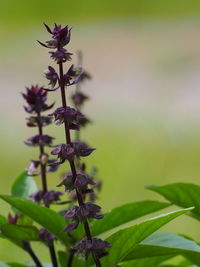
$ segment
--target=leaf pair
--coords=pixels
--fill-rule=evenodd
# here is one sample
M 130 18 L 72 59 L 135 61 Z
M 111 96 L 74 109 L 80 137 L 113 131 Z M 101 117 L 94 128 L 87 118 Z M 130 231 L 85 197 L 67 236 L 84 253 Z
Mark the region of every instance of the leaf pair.
M 108 237 L 107 241 L 112 243 L 113 245 L 109 252 L 109 256 L 102 259 L 103 266 L 112 266 L 126 260 L 131 260 L 127 258 L 133 251 L 141 241 L 142 241 L 161 227 L 178 216 L 191 210 L 190 208 L 169 213 L 162 215 L 125 229 L 120 230 Z M 1 195 L 0 198 L 16 208 L 21 212 L 25 214 L 54 234 L 60 240 L 66 245 L 68 246 L 67 235 L 61 231 L 65 225 L 65 220 L 58 214 L 54 211 L 45 207 L 36 204 L 30 201 L 9 196 Z M 127 222 L 145 215 L 154 211 L 156 211 L 169 206 L 169 204 L 153 201 L 143 201 L 124 205 L 111 211 L 105 218 L 107 218 L 104 226 L 99 222 L 94 223 L 91 230 L 97 235 L 114 228 Z

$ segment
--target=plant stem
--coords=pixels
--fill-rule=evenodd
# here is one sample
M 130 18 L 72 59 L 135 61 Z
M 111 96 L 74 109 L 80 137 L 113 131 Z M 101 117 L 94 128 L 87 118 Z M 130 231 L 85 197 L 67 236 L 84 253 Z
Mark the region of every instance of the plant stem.
M 53 241 L 48 244 L 48 245 L 50 253 L 51 259 L 53 266 L 54 267 L 58 267 L 58 265 L 56 255 Z
M 40 261 L 32 249 L 29 242 L 25 241 L 23 241 L 23 247 L 25 251 L 27 251 L 30 256 L 33 260 L 36 265 L 36 267 L 42 267 L 42 265 Z
M 41 173 L 42 183 L 43 193 L 45 194 L 48 190 L 47 186 L 46 171 L 46 163 L 43 163 L 41 160 L 40 164 L 41 168 Z M 40 119 L 41 117 L 40 112 L 37 113 L 39 121 L 38 124 L 39 135 L 43 135 L 43 131 L 41 121 L 40 123 Z M 44 147 L 41 143 L 40 146 L 40 161 L 42 157 L 44 154 Z
M 71 267 L 73 262 L 74 256 L 75 251 L 74 250 L 70 250 L 70 254 L 68 259 L 66 267 Z
M 42 182 L 43 194 L 45 194 L 48 190 L 47 184 L 46 169 L 46 163 L 43 163 L 42 160 L 42 156 L 45 155 L 44 146 L 45 145 L 40 144 L 40 158 L 41 174 Z M 54 244 L 53 241 L 52 242 L 49 246 L 49 250 L 53 267 L 58 267 L 57 260 L 55 252 Z M 43 130 L 42 125 L 40 121 L 41 116 L 40 112 L 37 113 L 38 117 L 38 127 L 39 135 L 43 135 Z M 44 205 L 48 208 L 50 206 L 47 204 Z
M 59 71 L 60 81 L 59 79 L 60 84 L 62 104 L 65 109 L 67 105 L 65 91 L 64 77 L 63 72 L 63 63 L 59 63 Z M 64 121 L 65 132 L 66 144 L 72 145 L 70 134 L 70 130 L 69 130 L 67 121 Z M 92 241 L 92 237 L 87 219 L 85 218 L 83 222 L 84 227 L 86 236 L 88 240 Z M 69 162 L 73 178 L 73 181 L 75 181 L 77 174 L 75 165 L 74 160 L 70 160 Z M 85 205 L 84 204 L 84 203 L 82 195 L 76 188 L 76 193 L 78 201 L 79 206 Z M 92 254 L 95 263 L 97 267 L 101 267 L 101 264 L 99 259 L 93 251 Z

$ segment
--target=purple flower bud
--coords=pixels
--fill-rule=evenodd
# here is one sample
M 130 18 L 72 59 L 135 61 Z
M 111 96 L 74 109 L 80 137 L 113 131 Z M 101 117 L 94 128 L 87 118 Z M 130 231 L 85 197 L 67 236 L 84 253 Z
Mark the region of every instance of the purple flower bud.
M 87 176 L 84 174 L 80 174 L 82 173 L 78 174 L 77 174 L 74 184 L 74 186 L 80 188 L 87 187 L 88 184 L 95 185 L 95 182 Z
M 52 36 L 53 40 L 48 41 L 44 43 L 38 41 L 41 45 L 47 48 L 56 48 L 61 46 L 62 47 L 68 44 L 70 40 L 71 33 L 71 29 L 67 26 L 63 27 L 63 29 L 61 25 L 58 25 L 56 23 L 52 31 L 49 26 L 46 24 L 44 24 L 47 30 Z
M 97 218 L 95 217 L 96 215 L 96 213 L 100 212 L 101 208 L 101 207 L 97 205 L 92 203 L 93 202 L 86 202 L 84 206 L 85 206 L 85 208 L 88 212 L 88 216 L 93 218 Z
M 12 216 L 9 212 L 7 219 L 10 224 L 17 224 L 17 222 L 20 217 L 21 216 L 17 215 Z
M 78 106 L 82 105 L 85 101 L 89 99 L 89 97 L 83 93 L 81 92 L 75 92 L 72 96 L 71 98 L 74 104 L 74 105 L 78 105 Z
M 58 159 L 60 159 L 60 162 L 57 163 L 60 164 L 64 162 L 66 160 L 72 160 L 74 158 L 75 152 L 74 148 L 72 147 L 70 146 L 72 145 L 66 144 L 60 144 L 62 145 L 58 145 L 51 153 L 53 155 L 57 155 Z
M 53 39 L 57 40 L 60 45 L 63 46 L 67 45 L 68 44 L 70 40 L 71 30 L 68 26 L 66 26 L 62 28 L 62 26 L 60 25 L 55 24 L 54 28 L 51 32 L 52 36 Z M 49 26 L 48 28 L 50 29 Z
M 85 117 L 84 116 L 84 115 L 75 109 L 68 106 L 66 108 L 62 107 L 57 108 L 50 116 L 54 116 L 55 121 L 57 125 L 61 125 L 63 122 L 67 122 L 69 130 L 70 129 L 79 129 L 79 126 L 76 124 L 78 124 L 80 119 Z
M 97 219 L 101 219 L 104 218 L 104 214 L 96 214 L 98 215 L 94 215 L 93 218 Z
M 56 159 L 49 159 L 48 162 L 49 168 L 48 166 L 47 172 L 53 172 L 57 171 L 57 170 L 59 167 L 60 166 L 54 163 L 56 163 Z
M 62 63 L 68 61 L 72 60 L 71 59 L 71 57 L 73 54 L 69 52 L 64 48 L 60 48 L 55 51 L 51 51 L 49 52 L 51 55 L 51 57 L 57 64 Z
M 77 215 L 76 214 L 79 207 L 75 205 L 74 205 L 70 207 L 67 211 L 64 217 L 66 219 L 76 219 L 77 217 Z
M 79 221 L 78 220 L 74 222 L 69 224 L 65 227 L 63 231 L 71 231 L 77 228 L 79 224 Z
M 53 119 L 49 116 L 39 116 L 41 117 L 36 116 L 32 116 L 26 119 L 28 120 L 27 125 L 27 126 L 32 127 L 38 127 L 39 124 L 43 126 L 47 126 L 47 125 L 51 124 L 52 120 Z
M 69 160 L 67 161 L 73 160 L 74 156 L 81 157 L 79 156 L 85 157 L 91 154 L 95 149 L 93 148 L 88 147 L 88 145 L 82 142 L 74 142 L 70 145 L 71 144 L 63 144 L 59 145 L 53 150 L 51 152 L 52 155 L 57 155 L 58 159 L 60 159 L 60 162 L 56 162 L 50 165 L 55 165 L 64 163 L 65 160 Z
M 85 157 L 90 155 L 95 149 L 94 148 L 90 148 L 86 143 L 82 142 L 79 142 L 77 141 L 73 143 L 73 145 L 75 152 L 77 156 Z
M 48 191 L 44 194 L 43 199 L 45 204 L 48 205 L 52 203 L 60 200 L 60 196 L 64 194 L 63 193 L 58 191 L 53 190 L 49 190 L 51 191 Z
M 88 210 L 86 205 L 83 205 L 79 206 L 79 207 L 76 213 L 77 217 L 82 218 L 89 217 L 89 210 Z
M 74 188 L 73 177 L 71 173 L 68 173 L 67 175 L 63 177 L 63 180 L 56 186 L 59 187 L 64 185 L 65 187 L 65 192 L 69 192 L 73 190 Z
M 53 67 L 49 66 L 48 69 L 47 73 L 46 71 L 45 74 L 46 77 L 49 81 L 49 85 L 52 85 L 50 86 L 55 87 L 56 84 L 58 80 L 58 75 Z
M 29 196 L 30 200 L 34 201 L 32 202 L 40 203 L 42 201 L 43 197 L 44 194 L 42 190 L 38 190 L 38 191 L 34 193 Z
M 77 118 L 77 124 L 83 127 L 84 127 L 89 123 L 91 122 L 90 119 L 89 119 L 85 116 L 80 117 L 79 115 Z
M 87 202 L 83 204 L 85 205 L 78 206 L 74 205 L 68 209 L 64 217 L 67 219 L 81 219 L 86 217 L 91 218 L 95 218 L 99 219 L 100 217 L 100 216 L 98 217 L 96 213 L 97 213 L 102 209 L 99 206 L 90 202 Z M 102 219 L 102 216 L 101 217 Z
M 77 242 L 74 246 L 75 249 L 79 249 L 77 250 L 84 255 L 87 255 L 88 253 L 93 251 L 97 256 L 100 257 L 107 255 L 106 251 L 105 250 L 106 248 L 110 248 L 112 245 L 106 241 L 104 241 L 98 238 L 93 237 L 92 240 L 88 240 L 87 238 L 83 238 L 81 241 Z
M 43 228 L 42 227 L 39 231 L 39 236 L 42 241 L 47 242 L 47 243 L 56 239 L 54 235 L 49 232 L 45 229 Z
M 68 86 L 78 83 L 81 77 L 82 69 L 79 67 L 74 67 L 74 65 L 71 65 L 71 66 L 68 70 L 66 74 L 64 74 L 64 82 L 66 86 Z
M 54 104 L 53 104 L 49 106 L 45 103 L 47 99 L 47 93 L 44 89 L 43 87 L 39 87 L 38 85 L 34 86 L 30 87 L 32 88 L 25 88 L 27 89 L 27 93 L 22 93 L 22 95 L 26 101 L 29 105 L 30 106 L 25 107 L 25 109 L 28 113 L 39 112 L 47 110 L 53 107 Z
M 54 138 L 48 135 L 36 135 L 34 136 L 33 136 L 27 139 L 27 141 L 25 143 L 26 145 L 31 146 L 41 146 L 39 145 L 47 146 L 51 146 Z

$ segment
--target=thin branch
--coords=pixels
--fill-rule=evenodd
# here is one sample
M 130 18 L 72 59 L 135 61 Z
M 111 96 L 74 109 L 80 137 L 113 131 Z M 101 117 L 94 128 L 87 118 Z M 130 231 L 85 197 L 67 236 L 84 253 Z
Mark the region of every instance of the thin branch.
M 40 157 L 41 175 L 42 182 L 43 194 L 45 194 L 48 190 L 47 183 L 46 170 L 46 166 L 47 164 L 42 162 L 42 156 L 45 155 L 44 146 L 43 144 L 40 144 Z M 53 267 L 58 267 L 57 259 L 56 257 L 54 245 L 53 240 L 49 246 L 49 250 Z M 38 113 L 38 130 L 40 135 L 43 135 L 43 130 L 42 125 L 40 121 L 40 117 L 41 115 L 39 111 Z M 46 202 L 45 205 L 46 207 L 50 207 L 49 206 Z
M 73 262 L 75 251 L 76 250 L 71 249 L 69 253 L 69 256 L 66 267 L 71 267 Z
M 23 247 L 25 251 L 27 251 L 30 256 L 36 265 L 36 267 L 43 267 L 40 261 L 32 249 L 30 243 L 26 241 L 23 241 Z
M 41 173 L 42 183 L 43 193 L 45 194 L 48 190 L 47 186 L 46 171 L 46 163 L 43 163 L 41 159 L 44 154 L 44 148 L 43 144 L 41 144 L 39 145 L 40 151 L 40 159 Z M 43 135 L 43 131 L 41 121 L 40 123 L 40 119 L 41 115 L 39 111 L 37 114 L 38 116 L 38 127 L 39 135 Z
M 57 261 L 56 254 L 53 241 L 48 244 L 49 248 L 49 252 L 50 252 L 51 259 L 53 266 L 54 267 L 58 267 L 58 262 Z

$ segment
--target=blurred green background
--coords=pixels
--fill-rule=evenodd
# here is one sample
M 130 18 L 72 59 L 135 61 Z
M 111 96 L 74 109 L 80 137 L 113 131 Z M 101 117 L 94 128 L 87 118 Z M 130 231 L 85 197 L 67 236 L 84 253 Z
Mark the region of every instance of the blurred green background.
M 38 155 L 36 150 L 24 146 L 23 141 L 29 136 L 34 134 L 34 129 L 27 129 L 25 125 L 26 114 L 23 109 L 23 100 L 20 94 L 26 86 L 37 83 L 46 84 L 43 72 L 51 62 L 46 50 L 37 44 L 36 39 L 43 41 L 49 38 L 42 24 L 44 22 L 51 25 L 55 22 L 72 25 L 72 40 L 68 49 L 75 54 L 73 61 L 77 62 L 76 51 L 80 49 L 84 52 L 84 66 L 92 73 L 93 79 L 84 85 L 84 89 L 91 97 L 91 101 L 86 104 L 85 113 L 95 122 L 83 132 L 83 138 L 98 150 L 88 159 L 88 166 L 96 165 L 99 169 L 99 176 L 104 183 L 99 202 L 105 210 L 127 202 L 145 199 L 159 199 L 156 195 L 144 189 L 147 184 L 163 184 L 180 181 L 199 183 L 200 177 L 200 65 L 200 0 L 148 0 L 100 1 L 92 0 L 78 1 L 0 0 L 1 59 L 0 63 L 1 89 L 0 105 L 1 127 L 0 183 L 1 193 L 9 193 L 11 184 L 19 173 L 29 165 L 29 158 L 33 159 Z M 200 240 L 199 224 L 186 216 L 178 219 L 163 229 L 188 234 Z M 29 261 L 28 256 L 6 241 L 0 240 L 0 261 Z M 60 143 L 63 139 L 63 126 L 57 127 L 52 126 L 47 129 L 48 133 L 57 137 L 56 142 Z M 59 174 L 49 176 L 49 187 L 54 189 L 59 180 Z M 8 206 L 1 202 L 1 214 L 8 214 Z M 56 98 L 59 106 L 59 95 L 55 93 L 50 95 L 50 99 Z M 48 255 L 42 253 L 42 258 L 48 262 Z M 43 247 L 37 245 L 37 251 L 43 251 Z M 74 89 L 70 88 L 68 94 Z

